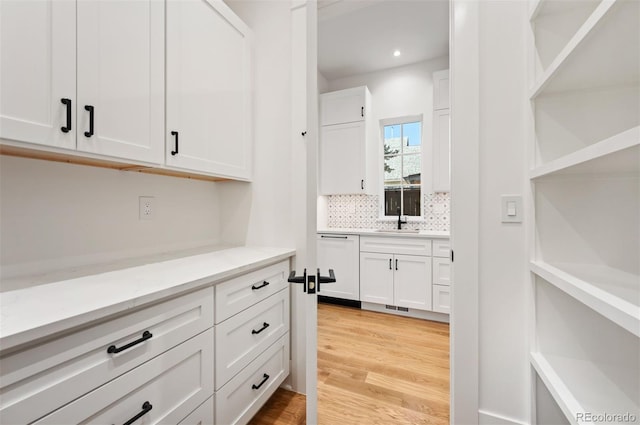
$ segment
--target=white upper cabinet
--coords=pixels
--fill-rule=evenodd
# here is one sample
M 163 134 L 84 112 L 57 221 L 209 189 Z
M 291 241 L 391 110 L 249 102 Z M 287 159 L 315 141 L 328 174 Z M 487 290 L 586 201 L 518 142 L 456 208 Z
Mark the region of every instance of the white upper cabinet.
M 450 191 L 450 114 L 449 109 L 434 110 L 433 125 L 433 191 L 438 192 L 445 192 Z
M 434 101 L 434 110 L 449 109 L 450 105 L 449 80 L 449 70 L 444 70 L 442 71 L 438 71 L 433 73 Z
M 167 83 L 166 162 L 168 166 L 246 180 L 251 179 L 252 163 L 251 66 L 251 34 L 249 29 L 221 0 L 167 0 Z
M 368 92 L 365 86 L 355 88 L 342 90 L 324 94 L 321 97 L 321 105 L 320 118 L 322 126 L 347 123 L 359 121 L 364 121 L 366 114 L 369 112 L 366 103 L 366 96 Z
M 78 31 L 77 46 L 78 74 L 77 78 L 78 96 L 77 111 L 78 121 L 78 150 L 118 157 L 156 163 L 163 163 L 164 83 L 164 3 L 154 0 L 129 0 L 125 1 L 81 1 L 77 3 Z
M 359 87 L 322 94 L 320 98 L 321 107 L 321 121 L 319 151 L 319 194 L 324 195 L 347 194 L 374 194 L 376 190 L 377 151 L 375 125 L 371 112 L 371 95 L 366 86 Z
M 0 138 L 67 148 L 75 149 L 76 69 L 76 2 L 72 0 L 26 1 L 21 0 L 1 0 L 0 8 Z

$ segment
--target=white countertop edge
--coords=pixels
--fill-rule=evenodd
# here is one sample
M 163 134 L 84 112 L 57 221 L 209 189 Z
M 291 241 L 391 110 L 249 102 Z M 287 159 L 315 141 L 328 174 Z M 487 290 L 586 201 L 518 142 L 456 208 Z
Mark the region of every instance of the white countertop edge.
M 0 293 L 0 351 L 5 351 L 29 342 L 135 308 L 142 305 L 215 284 L 256 269 L 285 260 L 295 255 L 294 248 L 239 247 L 114 271 Z
M 450 238 L 450 233 L 445 231 L 432 231 L 422 230 L 417 233 L 400 233 L 380 231 L 376 229 L 345 228 L 344 228 L 329 228 L 325 229 L 318 229 L 316 234 L 346 234 L 366 236 L 400 237 L 421 238 L 446 239 Z

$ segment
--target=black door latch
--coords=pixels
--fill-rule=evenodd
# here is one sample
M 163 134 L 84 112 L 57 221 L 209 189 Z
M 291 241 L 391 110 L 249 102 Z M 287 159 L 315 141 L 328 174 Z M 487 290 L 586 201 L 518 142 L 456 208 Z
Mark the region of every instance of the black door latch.
M 307 272 L 305 268 L 302 276 L 296 276 L 295 271 L 291 271 L 288 278 L 288 282 L 293 283 L 303 283 L 303 291 L 311 294 L 315 294 L 316 292 L 320 292 L 320 283 L 331 283 L 336 282 L 335 274 L 333 269 L 329 269 L 329 276 L 321 276 L 320 269 L 317 269 L 317 273 L 315 276 L 311 275 L 307 276 Z M 317 281 L 317 287 L 315 286 Z

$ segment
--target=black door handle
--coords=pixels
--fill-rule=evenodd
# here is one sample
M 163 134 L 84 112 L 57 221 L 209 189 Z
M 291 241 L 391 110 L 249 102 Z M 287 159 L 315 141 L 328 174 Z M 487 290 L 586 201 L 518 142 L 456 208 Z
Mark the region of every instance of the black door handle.
M 68 133 L 72 128 L 72 120 L 71 116 L 72 112 L 72 103 L 71 99 L 66 98 L 62 98 L 61 101 L 62 104 L 66 105 L 66 126 L 61 127 L 61 131 L 65 133 Z
M 263 322 L 263 327 L 258 330 L 252 330 L 252 334 L 258 334 L 265 330 L 266 329 L 270 326 L 269 323 L 265 322 Z
M 253 290 L 257 290 L 265 287 L 271 284 L 269 283 L 271 282 L 265 281 L 264 280 L 262 284 L 258 286 L 252 285 L 251 289 Z
M 130 425 L 132 424 L 151 410 L 152 410 L 153 406 L 147 401 L 145 401 L 142 406 L 142 411 L 140 412 L 136 415 L 123 424 L 124 425 Z
M 125 345 L 119 348 L 114 345 L 109 346 L 107 350 L 107 352 L 111 354 L 114 353 L 118 353 L 132 347 L 145 341 L 149 339 L 153 336 L 149 331 L 144 331 L 141 338 Z
M 263 376 L 263 380 L 257 385 L 253 384 L 252 387 L 252 389 L 256 390 L 260 388 L 270 377 L 268 374 L 264 373 Z
M 84 133 L 85 137 L 90 137 L 95 134 L 94 133 L 94 106 L 89 105 L 85 105 L 84 109 L 89 112 L 89 131 L 85 132 Z
M 171 155 L 175 156 L 179 151 L 179 133 L 176 131 L 171 131 L 171 135 L 174 136 L 175 136 L 175 150 L 173 150 L 171 151 Z

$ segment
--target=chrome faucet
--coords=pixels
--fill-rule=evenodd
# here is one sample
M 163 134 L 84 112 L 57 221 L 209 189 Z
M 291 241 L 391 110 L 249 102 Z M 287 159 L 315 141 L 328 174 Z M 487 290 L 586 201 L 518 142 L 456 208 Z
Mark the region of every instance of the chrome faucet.
M 400 230 L 402 229 L 402 224 L 406 224 L 408 222 L 406 221 L 401 220 L 401 208 L 399 207 L 397 208 L 398 218 L 398 222 L 397 229 Z

